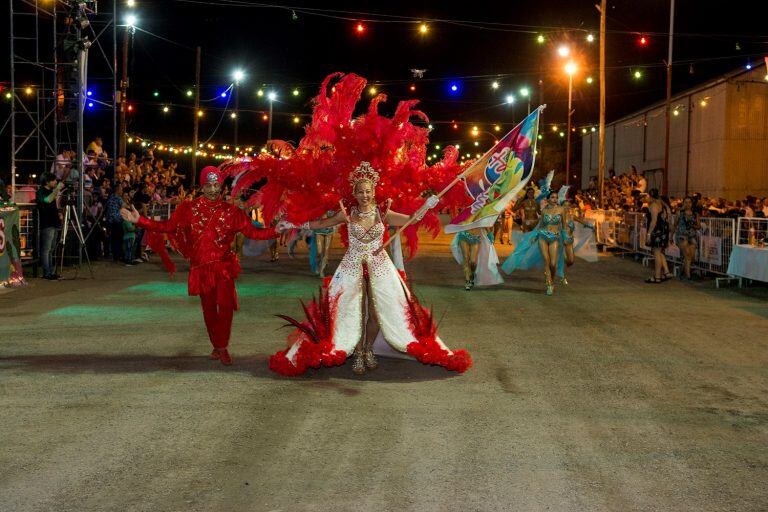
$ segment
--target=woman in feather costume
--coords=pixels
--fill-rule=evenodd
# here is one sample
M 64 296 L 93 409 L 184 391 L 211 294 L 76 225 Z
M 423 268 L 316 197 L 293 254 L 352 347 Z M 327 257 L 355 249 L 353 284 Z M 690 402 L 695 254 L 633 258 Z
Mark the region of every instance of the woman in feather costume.
M 378 104 L 386 99 L 382 94 L 373 99 L 366 113 L 353 118 L 353 112 L 366 83 L 360 76 L 335 74 L 325 80 L 315 101 L 312 122 L 306 129 L 306 135 L 295 149 L 284 143 L 273 145 L 280 157 L 267 156 L 235 164 L 230 172 L 239 174 L 238 186 L 244 188 L 266 176 L 269 180 L 260 191 L 266 216 L 283 213 L 284 219 L 278 226 L 279 231 L 298 228 L 316 230 L 338 225 L 348 248 L 333 277 L 325 280 L 317 298 L 304 307 L 305 319 L 300 321 L 279 314 L 295 328 L 289 336 L 289 347 L 270 357 L 270 369 L 284 375 L 300 375 L 310 368 L 340 365 L 353 355 L 353 371 L 359 374 L 375 369 L 378 364 L 373 353 L 373 343 L 379 333 L 389 346 L 422 362 L 461 372 L 471 367 L 471 358 L 465 350 L 450 350 L 439 337 L 431 312 L 420 304 L 383 247 L 388 246 L 387 225 L 400 226 L 417 219 L 404 230 L 410 257 L 414 256 L 418 247 L 417 228 L 422 227 L 436 235 L 440 228 L 439 220 L 432 210 L 439 202 L 434 195 L 425 201 L 430 191 L 440 190 L 462 171 L 457 162 L 458 152 L 452 147 L 446 149 L 443 160 L 432 166 L 426 166 L 428 130 L 410 123 L 412 116 L 429 123 L 424 113 L 412 110 L 416 100 L 400 102 L 391 118 L 378 114 Z M 441 198 L 441 206 L 463 205 L 467 199 L 457 187 Z M 339 210 L 331 218 L 322 218 L 328 210 Z

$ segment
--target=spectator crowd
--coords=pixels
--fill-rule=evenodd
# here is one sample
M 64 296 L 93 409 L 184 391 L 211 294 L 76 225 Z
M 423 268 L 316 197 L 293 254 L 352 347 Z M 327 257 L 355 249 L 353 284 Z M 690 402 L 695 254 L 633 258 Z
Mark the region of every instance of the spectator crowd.
M 617 175 L 611 169 L 608 176 L 604 181 L 603 190 L 605 209 L 612 210 L 623 210 L 629 212 L 637 212 L 646 211 L 649 200 L 647 195 L 648 189 L 648 183 L 642 172 L 638 173 L 633 165 L 628 172 Z M 747 196 L 741 200 L 727 200 L 723 198 L 704 197 L 699 193 L 694 193 L 690 195 L 695 213 L 700 216 L 733 218 L 746 217 L 752 217 L 763 218 L 768 217 L 768 197 Z M 598 208 L 599 199 L 597 179 L 592 177 L 586 190 L 577 192 L 576 199 L 582 210 Z M 685 197 L 661 197 L 673 211 L 678 211 L 682 206 Z
M 179 169 L 176 161 L 155 157 L 152 145 L 139 156 L 132 152 L 127 158 L 119 157 L 114 162 L 105 151 L 100 137 L 96 137 L 88 146 L 84 156 L 83 195 L 84 219 L 81 219 L 90 259 L 108 258 L 126 265 L 134 265 L 146 260 L 146 243 L 142 230 L 123 220 L 119 212 L 122 207 L 134 207 L 143 215 L 151 217 L 166 216 L 176 204 L 195 195 L 188 190 L 187 175 Z M 58 155 L 49 172 L 43 174 L 35 197 L 40 213 L 39 217 L 41 236 L 40 254 L 45 278 L 56 279 L 51 259 L 64 217 L 66 204 L 76 204 L 80 176 L 76 168 L 76 152 L 71 150 L 65 150 Z

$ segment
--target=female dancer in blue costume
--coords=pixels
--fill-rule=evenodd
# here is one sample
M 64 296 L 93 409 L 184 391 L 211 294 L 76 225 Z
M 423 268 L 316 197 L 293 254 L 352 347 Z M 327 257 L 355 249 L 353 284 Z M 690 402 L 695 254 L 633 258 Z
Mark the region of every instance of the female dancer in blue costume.
M 574 240 L 575 221 L 583 224 L 579 210 L 571 201 L 567 193 L 558 195 L 564 195 L 564 199 L 561 202 L 563 208 L 564 226 L 561 236 L 563 246 L 562 250 L 564 255 L 564 263 L 566 268 L 571 266 L 575 263 Z M 565 269 L 563 269 L 563 274 L 560 281 L 564 285 L 569 285 L 565 273 Z
M 312 241 L 313 250 L 310 252 L 313 257 L 310 261 L 313 273 L 317 274 L 321 278 L 325 278 L 325 269 L 327 265 L 329 253 L 335 231 L 333 226 L 328 228 L 321 228 L 313 230 L 314 235 Z M 334 211 L 328 211 L 325 217 L 328 218 L 332 217 L 337 213 Z
M 503 283 L 503 279 L 497 270 L 498 258 L 493 247 L 493 239 L 489 230 L 481 228 L 458 232 L 452 243 L 451 249 L 456 261 L 463 266 L 465 278 L 465 290 L 469 291 L 475 286 L 490 286 Z
M 566 229 L 564 208 L 559 205 L 557 192 L 551 190 L 547 196 L 547 201 L 541 211 L 541 216 L 537 227 L 523 237 L 514 251 L 502 265 L 502 269 L 508 274 L 518 269 L 541 268 L 543 265 L 546 281 L 546 295 L 552 295 L 554 291 L 553 275 L 563 276 L 563 266 L 558 256 L 562 234 Z

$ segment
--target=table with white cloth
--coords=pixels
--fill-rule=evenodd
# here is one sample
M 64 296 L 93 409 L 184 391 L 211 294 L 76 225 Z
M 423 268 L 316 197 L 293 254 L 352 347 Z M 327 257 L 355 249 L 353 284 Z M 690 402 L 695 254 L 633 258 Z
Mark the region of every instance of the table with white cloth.
M 768 247 L 757 247 L 741 244 L 733 246 L 732 252 L 730 258 L 727 273 L 732 276 L 765 282 L 768 282 Z

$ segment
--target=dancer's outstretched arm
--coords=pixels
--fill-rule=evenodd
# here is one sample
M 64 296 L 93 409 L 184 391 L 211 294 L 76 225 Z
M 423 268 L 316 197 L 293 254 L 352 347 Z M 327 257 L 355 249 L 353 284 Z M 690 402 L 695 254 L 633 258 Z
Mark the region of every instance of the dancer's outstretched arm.
M 347 221 L 346 213 L 342 210 L 330 217 L 303 223 L 302 225 L 296 225 L 290 222 L 284 221 L 280 221 L 277 225 L 275 229 L 277 233 L 282 233 L 294 229 L 314 230 L 328 228 L 341 224 Z
M 410 216 L 389 210 L 385 217 L 387 224 L 391 226 L 402 226 L 409 222 Z
M 250 239 L 259 240 L 272 239 L 278 237 L 275 228 L 261 228 L 254 225 L 253 224 L 250 217 L 244 211 L 238 211 L 235 221 L 234 230 L 241 233 Z
M 178 227 L 189 223 L 188 219 L 189 203 L 182 202 L 171 215 L 169 219 L 165 221 L 157 221 L 141 216 L 137 210 L 132 205 L 130 210 L 121 207 L 120 213 L 123 219 L 133 223 L 144 229 L 151 231 L 169 233 L 175 232 Z

